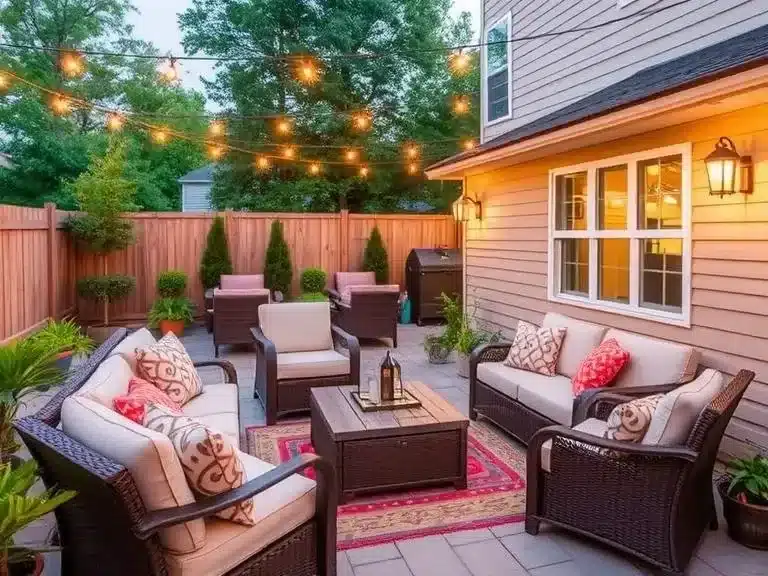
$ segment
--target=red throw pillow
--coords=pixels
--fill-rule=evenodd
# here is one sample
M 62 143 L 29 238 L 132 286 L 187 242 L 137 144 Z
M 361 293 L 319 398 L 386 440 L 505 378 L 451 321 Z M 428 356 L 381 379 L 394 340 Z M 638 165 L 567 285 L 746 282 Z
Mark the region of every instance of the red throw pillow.
M 114 410 L 142 426 L 143 424 L 147 404 L 159 404 L 168 408 L 174 412 L 180 414 L 182 413 L 180 404 L 176 402 L 166 393 L 147 381 L 137 377 L 133 377 L 130 381 L 127 395 L 115 397 L 113 401 Z
M 597 347 L 593 349 L 581 363 L 576 374 L 572 379 L 573 393 L 577 396 L 588 389 L 599 388 L 610 385 L 630 358 L 629 353 L 621 347 L 615 339 L 610 339 L 603 342 Z

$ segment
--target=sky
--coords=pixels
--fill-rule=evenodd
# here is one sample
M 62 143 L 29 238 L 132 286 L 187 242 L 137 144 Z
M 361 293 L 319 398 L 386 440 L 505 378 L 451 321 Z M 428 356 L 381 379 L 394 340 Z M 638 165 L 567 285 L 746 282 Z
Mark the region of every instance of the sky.
M 191 0 L 132 0 L 138 11 L 129 18 L 130 23 L 134 25 L 136 37 L 152 42 L 162 53 L 183 54 L 183 50 L 181 46 L 181 34 L 178 28 L 177 15 L 191 5 Z M 203 91 L 200 76 L 211 78 L 213 74 L 213 64 L 209 62 L 185 61 L 181 66 L 183 86 Z M 476 35 L 479 28 L 481 0 L 454 0 L 452 11 L 456 15 L 464 11 L 469 11 L 472 15 L 473 26 Z M 215 112 L 215 105 L 211 103 L 209 107 Z

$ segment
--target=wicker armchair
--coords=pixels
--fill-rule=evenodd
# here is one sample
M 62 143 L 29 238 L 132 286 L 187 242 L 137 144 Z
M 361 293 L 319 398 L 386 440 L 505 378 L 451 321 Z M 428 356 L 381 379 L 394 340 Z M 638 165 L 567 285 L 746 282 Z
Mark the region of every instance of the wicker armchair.
M 563 426 L 553 426 L 538 430 L 528 444 L 527 467 L 526 532 L 536 535 L 541 521 L 582 534 L 634 555 L 659 568 L 666 574 L 683 574 L 706 527 L 717 528 L 712 479 L 714 463 L 724 431 L 744 392 L 755 374 L 743 369 L 723 389 L 698 417 L 685 445 L 666 447 L 637 444 L 610 440 Z M 593 395 L 585 408 L 587 417 L 604 419 L 616 405 L 631 398 L 611 391 Z M 552 444 L 549 456 L 549 473 L 542 467 L 542 446 L 550 440 Z
M 216 287 L 226 290 L 253 290 L 264 289 L 264 274 L 255 274 L 253 275 L 221 275 L 219 285 Z M 206 290 L 204 294 L 205 322 L 206 327 L 209 333 L 213 333 L 214 299 L 214 287 Z
M 219 357 L 219 346 L 223 344 L 252 344 L 253 340 L 250 333 L 250 328 L 258 325 L 258 309 L 260 305 L 268 303 L 270 297 L 268 289 L 215 289 L 213 293 L 213 336 L 215 356 Z

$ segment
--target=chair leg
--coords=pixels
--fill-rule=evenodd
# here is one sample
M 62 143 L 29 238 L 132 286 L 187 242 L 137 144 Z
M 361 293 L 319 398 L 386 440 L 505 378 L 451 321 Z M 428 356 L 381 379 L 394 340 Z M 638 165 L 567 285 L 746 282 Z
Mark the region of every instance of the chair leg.
M 215 345 L 215 357 L 218 358 L 219 356 L 219 346 L 217 345 Z
M 529 534 L 533 535 L 537 535 L 539 531 L 540 520 L 530 517 L 526 517 L 525 524 L 525 531 Z

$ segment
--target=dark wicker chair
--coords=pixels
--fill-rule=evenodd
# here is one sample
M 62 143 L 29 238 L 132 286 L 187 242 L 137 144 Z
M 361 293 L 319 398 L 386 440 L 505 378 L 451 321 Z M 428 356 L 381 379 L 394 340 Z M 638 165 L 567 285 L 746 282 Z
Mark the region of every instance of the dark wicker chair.
M 79 495 L 55 510 L 62 552 L 62 573 L 80 576 L 167 576 L 168 569 L 161 550 L 158 530 L 194 519 L 208 516 L 265 490 L 286 478 L 311 466 L 315 468 L 318 480 L 315 514 L 313 518 L 251 557 L 231 571 L 227 575 L 262 575 L 331 576 L 336 574 L 336 496 L 334 470 L 327 462 L 313 455 L 303 455 L 281 465 L 235 490 L 181 507 L 150 512 L 146 511 L 130 473 L 122 466 L 85 447 L 57 429 L 64 400 L 83 385 L 100 363 L 127 334 L 121 330 L 104 343 L 83 366 L 73 373 L 62 388 L 41 411 L 16 423 L 16 428 L 39 466 L 46 487 L 75 490 Z M 211 361 L 196 364 L 200 366 L 216 365 L 223 369 L 229 381 L 236 383 L 236 372 L 230 362 Z
M 218 287 L 222 289 L 235 289 L 239 290 L 264 289 L 264 278 L 263 274 L 254 274 L 252 275 L 221 275 Z M 213 309 L 214 287 L 206 290 L 204 294 L 205 322 L 206 327 L 209 333 L 213 333 Z
M 216 289 L 213 296 L 213 336 L 215 356 L 219 357 L 219 346 L 225 344 L 253 344 L 253 339 L 250 332 L 250 328 L 258 325 L 258 307 L 269 302 L 269 292 L 265 290 L 220 290 Z
M 536 535 L 541 521 L 579 533 L 634 555 L 661 569 L 664 574 L 683 574 L 706 527 L 717 528 L 712 478 L 714 464 L 724 431 L 745 390 L 754 377 L 754 372 L 741 370 L 700 415 L 685 445 L 668 447 L 652 446 L 609 440 L 561 426 L 553 426 L 538 430 L 528 444 L 527 467 L 526 532 Z M 590 398 L 585 407 L 586 417 L 606 419 L 615 405 L 628 401 L 630 397 L 610 392 L 602 392 Z M 541 446 L 549 440 L 553 441 L 550 457 L 550 472 L 543 471 L 541 464 Z
M 358 338 L 390 338 L 393 343 L 393 347 L 397 348 L 397 336 L 399 300 L 399 292 L 351 292 L 349 304 L 343 301 L 337 292 L 329 289 L 328 293 L 334 306 L 332 313 L 333 323 Z

